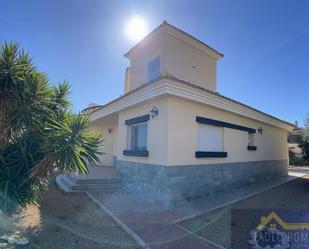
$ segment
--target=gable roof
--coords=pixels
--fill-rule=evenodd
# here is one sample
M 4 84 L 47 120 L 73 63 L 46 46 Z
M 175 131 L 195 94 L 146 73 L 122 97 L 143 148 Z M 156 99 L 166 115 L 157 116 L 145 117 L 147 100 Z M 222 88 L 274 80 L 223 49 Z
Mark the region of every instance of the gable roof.
M 209 49 L 216 54 L 217 54 L 217 56 L 222 58 L 224 55 L 197 38 L 179 28 L 171 24 L 169 24 L 165 19 L 159 26 L 152 31 L 145 37 L 139 42 L 134 46 L 126 53 L 123 55 L 126 57 L 134 50 L 140 46 L 141 44 L 142 43 L 159 30 L 165 26 L 166 26 L 173 29 L 174 30 L 183 34 L 189 38 L 190 39 L 191 39 L 205 47 Z
M 251 110 L 259 113 L 268 117 L 276 120 L 285 124 L 289 126 L 295 127 L 295 125 L 286 121 L 266 113 L 254 108 L 235 100 L 220 94 L 218 92 L 214 92 L 210 90 L 185 81 L 177 78 L 170 74 L 166 73 L 165 74 L 161 74 L 158 78 L 148 83 L 146 83 L 123 95 L 122 95 L 114 100 L 104 105 L 96 106 L 86 108 L 81 112 L 86 112 L 89 114 L 91 114 L 108 106 L 116 102 L 141 90 L 149 86 L 149 85 L 153 85 L 159 81 L 165 79 L 173 80 L 174 81 L 180 84 L 194 88 L 218 97 L 220 98 L 242 106 Z

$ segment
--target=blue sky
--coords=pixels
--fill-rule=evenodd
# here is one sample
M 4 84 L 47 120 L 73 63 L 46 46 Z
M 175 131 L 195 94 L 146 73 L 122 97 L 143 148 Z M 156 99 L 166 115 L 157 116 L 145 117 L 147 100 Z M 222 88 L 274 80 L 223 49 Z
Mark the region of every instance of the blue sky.
M 218 62 L 218 89 L 220 93 L 290 122 L 297 120 L 302 124 L 305 117 L 309 112 L 309 1 L 269 0 L 234 0 L 203 0 L 199 1 L 163 0 L 140 1 L 66 0 L 35 1 L 0 0 L 0 42 L 5 40 L 17 42 L 25 49 L 29 51 L 39 69 L 47 73 L 51 82 L 55 84 L 66 79 L 72 84 L 72 97 L 75 110 L 81 110 L 90 102 L 103 104 L 117 97 L 123 93 L 124 72 L 128 62 L 122 55 L 134 45 L 125 34 L 125 25 L 132 16 L 139 15 L 145 18 L 151 30 L 166 20 L 202 40 L 226 56 Z

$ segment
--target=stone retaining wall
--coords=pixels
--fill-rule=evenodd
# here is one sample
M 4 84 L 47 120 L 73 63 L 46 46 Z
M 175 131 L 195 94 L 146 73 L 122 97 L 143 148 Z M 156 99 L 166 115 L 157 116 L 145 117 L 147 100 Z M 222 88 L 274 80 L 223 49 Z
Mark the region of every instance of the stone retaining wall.
M 126 191 L 143 196 L 150 199 L 168 204 L 172 204 L 178 202 L 185 201 L 202 196 L 209 195 L 214 193 L 232 189 L 259 181 L 266 180 L 276 177 L 284 176 L 288 174 L 288 160 L 261 161 L 234 163 L 184 166 L 165 166 L 146 164 L 117 160 L 116 163 L 117 170 L 122 179 L 123 185 Z

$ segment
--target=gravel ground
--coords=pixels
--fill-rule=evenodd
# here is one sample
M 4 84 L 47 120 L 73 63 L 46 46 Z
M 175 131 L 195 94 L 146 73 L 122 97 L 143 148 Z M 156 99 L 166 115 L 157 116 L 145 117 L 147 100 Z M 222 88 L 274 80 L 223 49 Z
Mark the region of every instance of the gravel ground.
M 82 194 L 76 195 L 65 195 L 58 190 L 53 182 L 39 206 L 29 205 L 26 210 L 22 210 L 15 215 L 15 220 L 17 223 L 17 229 L 23 235 L 30 240 L 30 244 L 25 246 L 13 247 L 0 247 L 3 248 L 52 249 L 117 249 L 128 249 L 139 248 L 136 244 L 107 214 L 92 203 L 87 196 Z M 4 234 L 4 231 L 0 231 L 0 236 Z
M 179 224 L 197 235 L 212 241 L 226 248 L 231 248 L 231 225 L 236 226 L 235 221 L 231 221 L 231 209 L 287 209 L 294 208 L 299 209 L 301 208 L 308 209 L 309 205 L 309 175 L 287 183 L 273 189 L 244 200 L 238 202 L 234 204 L 205 214 L 196 218 L 184 221 Z

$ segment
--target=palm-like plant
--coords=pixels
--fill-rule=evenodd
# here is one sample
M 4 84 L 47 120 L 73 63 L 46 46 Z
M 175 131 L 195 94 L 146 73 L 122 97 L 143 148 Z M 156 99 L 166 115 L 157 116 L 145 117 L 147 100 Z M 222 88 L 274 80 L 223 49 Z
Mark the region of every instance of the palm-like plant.
M 70 110 L 70 103 L 68 96 L 70 88 L 67 82 L 60 84 L 56 87 L 51 87 L 45 74 L 39 72 L 33 65 L 30 57 L 15 44 L 6 43 L 0 47 L 0 210 L 6 211 L 27 203 L 35 201 L 40 197 L 46 187 L 48 175 L 56 168 L 61 172 L 78 172 L 86 174 L 88 170 L 87 165 L 98 160 L 99 148 L 102 139 L 96 134 L 88 132 L 89 122 L 88 117 L 80 114 L 73 114 Z

